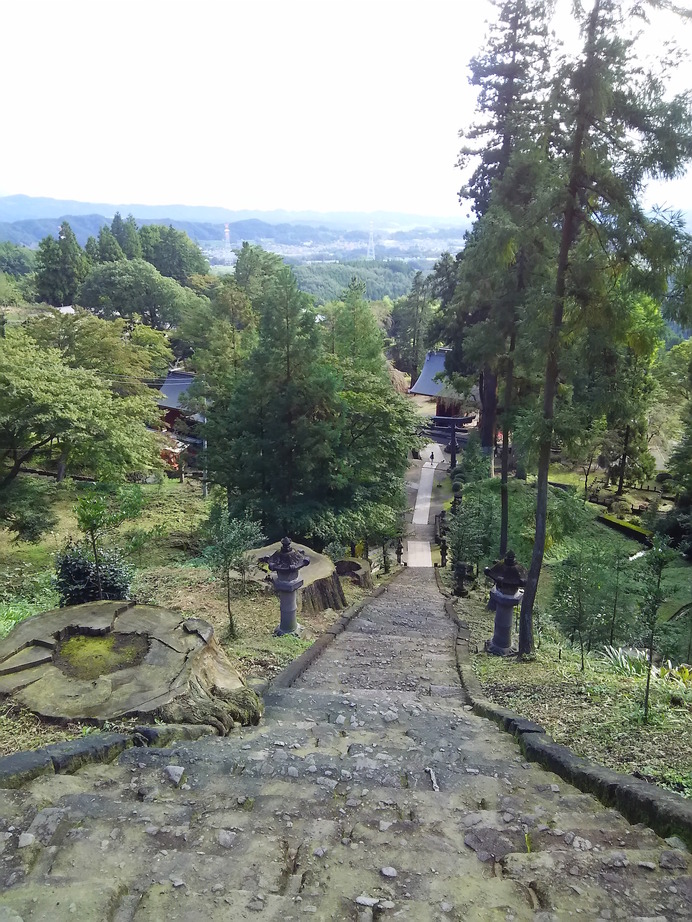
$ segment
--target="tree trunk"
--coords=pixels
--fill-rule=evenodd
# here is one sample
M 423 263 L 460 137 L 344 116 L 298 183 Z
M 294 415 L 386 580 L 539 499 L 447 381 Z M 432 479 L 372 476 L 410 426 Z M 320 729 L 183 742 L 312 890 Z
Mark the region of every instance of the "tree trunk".
M 225 580 L 226 584 L 227 613 L 229 620 L 229 635 L 231 639 L 237 639 L 237 633 L 231 606 L 230 571 L 227 571 Z
M 616 582 L 613 607 L 613 612 L 610 627 L 610 646 L 614 646 L 614 635 L 616 619 L 619 590 L 619 578 L 620 574 L 619 563 L 616 567 Z
M 59 484 L 64 481 L 66 474 L 66 468 L 69 450 L 69 449 L 64 446 L 57 461 L 56 476 L 56 480 Z
M 625 472 L 630 434 L 630 427 L 628 423 L 625 432 L 621 465 L 618 487 L 615 495 L 622 495 L 624 491 L 624 484 Z
M 487 364 L 482 371 L 481 405 L 480 437 L 483 453 L 489 457 L 490 469 L 490 476 L 494 476 L 494 457 L 497 405 L 497 376 Z
M 0 490 L 8 485 L 20 472 L 23 464 L 31 459 L 38 450 L 46 445 L 53 439 L 52 435 L 33 446 L 23 453 L 14 453 L 14 461 L 12 466 L 4 478 L 0 482 Z
M 573 150 L 557 267 L 554 308 L 549 338 L 544 386 L 543 421 L 538 460 L 536 522 L 534 547 L 520 614 L 519 656 L 530 654 L 533 650 L 533 611 L 544 554 L 547 520 L 548 479 L 553 428 L 554 407 L 558 378 L 558 356 L 566 293 L 566 284 L 570 252 L 577 235 L 577 202 L 581 172 L 581 160 L 588 124 L 587 106 L 591 103 L 587 88 L 583 88 L 579 100 Z M 588 26 L 586 72 L 594 66 L 596 27 L 600 10 L 600 0 L 595 0 Z
M 645 724 L 648 720 L 650 687 L 651 674 L 653 665 L 653 654 L 655 635 L 655 628 L 652 628 L 649 640 L 648 652 L 647 678 L 646 683 L 644 705 L 644 713 L 643 717 Z
M 96 540 L 94 532 L 91 532 L 90 537 L 91 537 L 97 581 L 97 585 L 99 597 L 100 600 L 103 600 L 103 594 L 100 567 L 98 556 Z
M 516 332 L 513 327 L 510 343 L 505 379 L 503 417 L 503 432 L 501 466 L 501 505 L 500 546 L 499 555 L 502 560 L 507 553 L 508 535 L 508 516 L 509 512 L 508 491 L 509 457 L 509 429 L 513 382 L 514 351 L 516 340 Z

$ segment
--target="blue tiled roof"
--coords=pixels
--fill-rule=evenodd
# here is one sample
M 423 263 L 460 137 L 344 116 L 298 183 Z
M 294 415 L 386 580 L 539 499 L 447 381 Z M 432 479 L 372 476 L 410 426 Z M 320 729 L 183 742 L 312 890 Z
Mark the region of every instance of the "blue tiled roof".
M 433 397 L 445 397 L 451 399 L 460 399 L 458 394 L 454 391 L 446 380 L 440 381 L 435 379 L 436 375 L 445 373 L 445 356 L 449 350 L 428 351 L 423 368 L 416 382 L 410 389 L 409 393 Z
M 185 395 L 190 385 L 194 379 L 194 375 L 189 373 L 172 371 L 168 374 L 164 383 L 159 389 L 164 399 L 158 401 L 159 406 L 169 409 L 185 409 L 180 399 Z

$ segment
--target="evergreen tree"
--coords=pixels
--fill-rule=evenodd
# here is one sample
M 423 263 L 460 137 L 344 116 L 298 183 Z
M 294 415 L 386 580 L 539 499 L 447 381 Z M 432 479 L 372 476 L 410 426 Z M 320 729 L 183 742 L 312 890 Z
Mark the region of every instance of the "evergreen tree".
M 142 258 L 142 248 L 137 225 L 134 216 L 129 214 L 124 222 L 121 222 L 118 238 L 116 238 L 123 252 L 128 259 L 137 259 Z
M 573 642 L 578 641 L 581 657 L 581 671 L 585 669 L 585 654 L 603 636 L 603 626 L 607 621 L 606 582 L 603 577 L 606 565 L 601 547 L 592 545 L 583 539 L 577 542 L 576 548 L 554 567 L 552 609 L 553 616 L 563 632 Z
M 260 516 L 272 539 L 284 533 L 305 534 L 316 511 L 328 503 L 333 477 L 334 455 L 340 439 L 341 403 L 338 396 L 338 376 L 322 352 L 315 312 L 308 297 L 299 291 L 290 269 L 282 269 L 272 280 L 261 303 L 258 344 L 232 394 L 212 406 L 209 412 L 209 468 L 213 478 L 227 487 L 231 511 L 249 511 Z
M 481 120 L 459 135 L 471 141 L 462 147 L 457 165 L 464 170 L 473 159 L 478 161 L 470 178 L 458 195 L 462 201 L 471 200 L 473 209 L 480 218 L 490 207 L 493 185 L 502 179 L 520 139 L 526 139 L 527 133 L 539 134 L 542 121 L 542 91 L 545 87 L 549 61 L 548 24 L 554 5 L 550 0 L 492 0 L 492 4 L 498 11 L 497 18 L 491 23 L 486 49 L 470 61 L 470 84 L 479 88 L 477 107 Z
M 636 58 L 633 40 L 627 39 L 627 5 L 616 0 L 595 0 L 584 24 L 584 51 L 578 63 L 558 76 L 562 90 L 559 129 L 555 139 L 556 151 L 564 165 L 560 246 L 556 264 L 552 315 L 549 326 L 540 424 L 538 431 L 538 476 L 535 544 L 520 616 L 520 655 L 532 652 L 532 615 L 545 546 L 548 472 L 553 434 L 565 316 L 580 310 L 587 299 L 589 283 L 605 269 L 614 272 L 625 263 L 636 266 L 636 284 L 662 294 L 667 281 L 667 271 L 676 253 L 674 228 L 655 218 L 646 218 L 640 201 L 645 179 L 649 176 L 674 177 L 692 153 L 692 122 L 687 101 L 683 98 L 665 99 L 663 80 L 628 63 Z
M 329 315 L 331 333 L 328 338 L 327 349 L 335 354 L 342 365 L 351 364 L 354 368 L 377 375 L 384 373 L 383 335 L 376 321 L 370 305 L 365 299 L 365 285 L 354 276 L 340 301 L 326 306 L 325 310 Z
M 98 261 L 102 263 L 115 262 L 126 258 L 124 253 L 118 241 L 112 232 L 105 226 L 100 229 L 98 237 Z
M 90 235 L 87 240 L 85 246 L 85 253 L 91 265 L 93 265 L 100 262 L 100 254 L 98 241 L 94 236 Z
M 480 119 L 465 135 L 470 142 L 463 147 L 457 164 L 464 169 L 475 160 L 476 167 L 460 194 L 460 199 L 470 199 L 478 220 L 456 265 L 456 286 L 445 310 L 452 351 L 447 363 L 449 371 L 478 377 L 481 406 L 480 430 L 482 447 L 488 456 L 494 453 L 499 399 L 503 410 L 502 432 L 500 557 L 507 553 L 509 436 L 512 426 L 517 332 L 525 303 L 536 295 L 530 291 L 531 275 L 542 267 L 546 233 L 545 222 L 536 219 L 536 201 L 545 160 L 543 120 L 549 58 L 548 23 L 554 3 L 543 0 L 496 0 L 497 20 L 492 23 L 486 51 L 471 61 L 471 83 L 479 87 L 478 108 Z M 498 396 L 498 376 L 505 378 L 502 393 Z
M 240 250 L 236 252 L 237 259 L 234 272 L 236 284 L 246 294 L 254 308 L 257 308 L 269 285 L 283 265 L 281 258 L 277 254 L 270 253 L 257 246 L 252 246 L 245 240 Z
M 87 256 L 81 248 L 68 222 L 64 221 L 60 227 L 57 240 L 49 236 L 39 242 L 37 261 L 36 286 L 39 297 L 48 303 L 57 306 L 72 305 L 76 299 L 80 284 L 86 276 L 89 266 Z
M 416 381 L 424 363 L 429 341 L 428 335 L 434 314 L 430 281 L 418 270 L 413 280 L 409 294 L 395 303 L 392 313 L 390 333 L 393 339 L 396 357 L 395 362 L 398 368 L 410 375 L 412 383 Z

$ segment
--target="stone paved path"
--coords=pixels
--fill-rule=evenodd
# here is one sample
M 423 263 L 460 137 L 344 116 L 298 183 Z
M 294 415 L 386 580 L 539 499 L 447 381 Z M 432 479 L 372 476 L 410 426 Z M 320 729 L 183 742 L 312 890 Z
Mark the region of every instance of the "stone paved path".
M 216 922 L 220 920 L 382 920 L 492 922 L 496 920 L 690 920 L 692 888 L 687 856 L 536 766 L 525 763 L 512 738 L 467 710 L 453 663 L 454 628 L 445 617 L 432 570 L 408 568 L 381 597 L 373 600 L 292 688 L 269 693 L 266 717 L 260 726 L 163 750 L 131 749 L 113 764 L 87 766 L 75 774 L 39 778 L 21 791 L 0 792 L 0 920 L 79 920 L 83 922 Z M 178 787 L 173 765 L 185 770 Z
M 406 543 L 406 562 L 409 567 L 433 567 L 430 545 L 434 530 L 432 522 L 434 510 L 439 511 L 440 505 L 439 501 L 433 502 L 434 485 L 438 471 L 444 459 L 443 446 L 436 442 L 429 442 L 421 452 L 421 463 L 411 464 L 411 473 L 415 473 L 415 477 L 409 479 L 409 488 L 416 496 L 410 496 L 412 503 L 412 513 L 410 517 L 410 536 Z M 431 452 L 434 456 L 434 461 L 429 461 Z

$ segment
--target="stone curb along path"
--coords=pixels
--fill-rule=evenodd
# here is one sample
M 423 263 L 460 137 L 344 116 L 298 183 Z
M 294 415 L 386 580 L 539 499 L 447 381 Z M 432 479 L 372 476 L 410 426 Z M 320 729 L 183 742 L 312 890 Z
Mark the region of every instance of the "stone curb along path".
M 589 920 L 688 920 L 692 896 L 689 853 L 609 809 L 524 757 L 515 739 L 475 713 L 461 686 L 455 655 L 458 627 L 447 617 L 432 569 L 407 568 L 387 589 L 364 605 L 286 688 L 279 683 L 267 690 L 265 718 L 260 725 L 156 748 L 126 748 L 112 764 L 91 763 L 70 774 L 43 774 L 17 789 L 0 789 L 0 920 L 79 920 L 83 922 L 221 922 L 256 919 L 295 922 L 309 916 L 322 920 L 375 920 L 502 922 L 559 922 L 579 916 Z
M 516 737 L 527 759 L 537 762 L 584 792 L 593 794 L 605 805 L 616 809 L 633 823 L 643 822 L 663 837 L 678 836 L 692 848 L 692 803 L 687 799 L 629 775 L 615 771 L 576 755 L 566 746 L 554 742 L 542 726 L 492 702 L 486 697 L 470 662 L 468 626 L 457 617 L 452 601 L 448 599 L 445 603 L 446 614 L 457 624 L 458 634 L 455 648 L 459 674 L 467 696 L 476 714 L 494 721 L 503 729 Z

